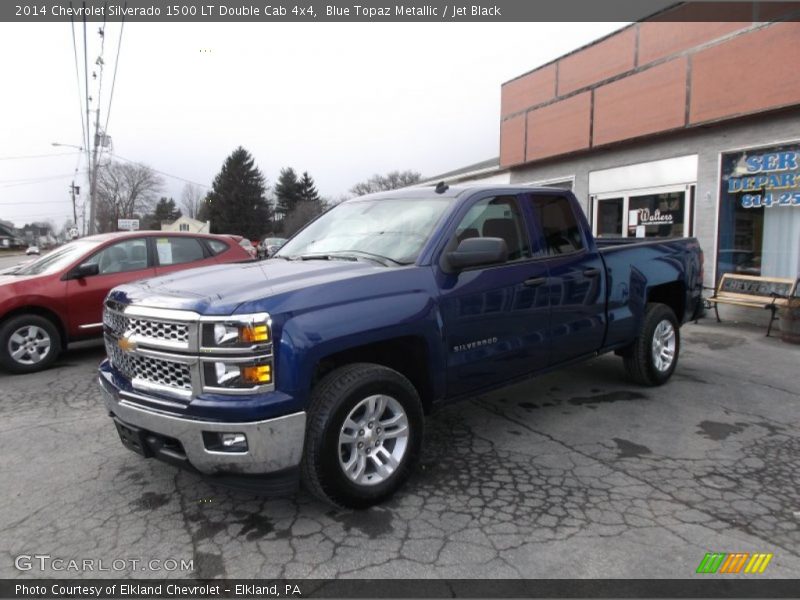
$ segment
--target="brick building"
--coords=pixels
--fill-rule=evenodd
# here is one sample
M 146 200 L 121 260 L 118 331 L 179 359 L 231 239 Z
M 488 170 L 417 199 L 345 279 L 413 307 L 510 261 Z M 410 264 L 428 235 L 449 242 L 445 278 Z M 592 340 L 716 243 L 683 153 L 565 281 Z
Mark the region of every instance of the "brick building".
M 800 52 L 800 22 L 762 22 L 777 15 L 760 15 L 761 21 L 753 20 L 753 3 L 743 3 L 740 22 L 674 22 L 674 14 L 634 24 L 504 83 L 501 89 L 501 130 L 499 163 L 495 169 L 473 178 L 498 177 L 511 183 L 542 184 L 571 188 L 579 198 L 597 236 L 698 237 L 706 257 L 706 285 L 711 286 L 726 272 L 787 277 L 800 275 L 800 72 L 795 65 Z

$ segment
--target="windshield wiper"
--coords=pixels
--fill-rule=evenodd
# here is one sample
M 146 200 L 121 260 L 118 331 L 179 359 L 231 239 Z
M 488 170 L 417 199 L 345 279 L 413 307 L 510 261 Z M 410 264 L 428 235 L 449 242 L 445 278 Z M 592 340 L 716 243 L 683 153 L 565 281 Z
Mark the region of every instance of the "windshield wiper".
M 349 250 L 342 253 L 347 254 L 363 255 L 363 257 L 374 261 L 387 266 L 390 264 L 401 265 L 406 265 L 411 263 L 398 261 L 389 257 L 374 253 L 367 252 L 359 250 Z
M 330 253 L 326 254 L 313 254 L 301 255 L 294 258 L 305 261 L 308 260 L 340 260 L 357 261 L 356 257 L 344 255 L 336 253 Z

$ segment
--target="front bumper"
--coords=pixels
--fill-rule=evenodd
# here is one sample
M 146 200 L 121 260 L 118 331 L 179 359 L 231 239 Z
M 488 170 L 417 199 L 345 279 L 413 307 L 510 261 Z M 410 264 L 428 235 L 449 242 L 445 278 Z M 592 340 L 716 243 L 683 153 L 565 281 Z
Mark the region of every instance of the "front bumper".
M 141 439 L 146 440 L 147 446 L 139 453 L 182 466 L 190 467 L 205 475 L 221 476 L 230 475 L 260 475 L 289 472 L 297 469 L 301 459 L 305 436 L 306 413 L 302 412 L 256 422 L 232 423 L 191 419 L 158 411 L 137 402 L 137 394 L 118 390 L 101 371 L 99 381 L 107 409 L 117 422 L 133 431 L 141 430 Z M 209 450 L 203 433 L 211 434 L 221 432 L 243 433 L 247 439 L 248 450 L 237 452 Z

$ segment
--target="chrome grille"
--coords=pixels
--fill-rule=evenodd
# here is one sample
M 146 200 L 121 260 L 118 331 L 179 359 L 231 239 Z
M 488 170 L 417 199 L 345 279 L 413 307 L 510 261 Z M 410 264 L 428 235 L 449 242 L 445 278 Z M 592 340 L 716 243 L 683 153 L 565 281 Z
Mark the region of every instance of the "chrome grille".
M 126 328 L 126 318 L 118 312 L 106 308 L 103 312 L 103 324 L 115 334 L 119 336 L 124 335 Z
M 144 319 L 137 317 L 127 316 L 106 306 L 103 315 L 104 325 L 116 336 L 135 335 L 152 340 L 188 344 L 190 335 L 188 324 Z
M 178 323 L 173 323 L 158 321 L 151 321 L 138 318 L 128 317 L 122 317 L 127 320 L 126 333 L 139 335 L 150 339 L 171 341 L 188 343 L 189 337 L 189 329 L 187 325 Z
M 192 390 L 190 366 L 186 364 L 162 359 L 156 359 L 145 356 L 126 353 L 121 350 L 114 339 L 106 337 L 105 344 L 107 353 L 114 367 L 118 369 L 124 376 L 131 380 L 141 380 L 153 384 L 190 391 Z

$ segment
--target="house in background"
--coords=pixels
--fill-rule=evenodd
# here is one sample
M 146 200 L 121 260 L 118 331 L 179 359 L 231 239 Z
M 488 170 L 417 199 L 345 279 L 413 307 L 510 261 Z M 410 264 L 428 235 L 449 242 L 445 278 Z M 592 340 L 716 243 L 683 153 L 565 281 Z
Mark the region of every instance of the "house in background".
M 210 233 L 210 221 L 203 222 L 186 216 L 182 216 L 172 222 L 161 222 L 161 230 L 173 232 L 177 231 L 195 233 Z
M 15 227 L 13 223 L 9 221 L 0 220 L 0 248 L 24 248 L 26 244 L 19 231 Z

